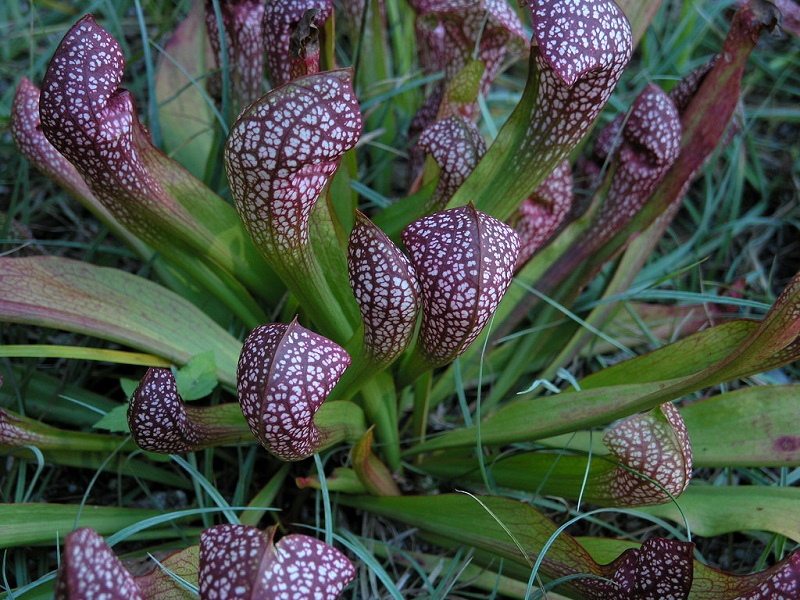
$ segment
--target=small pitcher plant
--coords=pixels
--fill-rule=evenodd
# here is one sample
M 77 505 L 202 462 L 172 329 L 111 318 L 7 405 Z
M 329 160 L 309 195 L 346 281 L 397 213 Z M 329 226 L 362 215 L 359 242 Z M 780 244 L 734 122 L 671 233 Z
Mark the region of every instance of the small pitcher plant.
M 666 343 L 601 368 L 590 359 L 600 341 L 627 350 L 607 334 L 621 323 L 617 307 L 677 213 L 691 183 L 716 150 L 734 138 L 746 60 L 762 33 L 776 26 L 780 12 L 765 0 L 740 3 L 718 56 L 667 91 L 634 78 L 639 93 L 628 107 L 609 102 L 653 13 L 613 0 L 442 1 L 208 0 L 196 5 L 165 49 L 150 90 L 163 110 L 150 130 L 140 120 L 134 93 L 122 87 L 127 76 L 124 46 L 90 14 L 78 19 L 57 47 L 38 88 L 25 77 L 19 82 L 11 113 L 11 133 L 25 159 L 81 202 L 149 267 L 152 278 L 58 256 L 0 256 L 0 321 L 94 336 L 118 347 L 82 353 L 42 343 L 38 355 L 103 360 L 137 371 L 127 403 L 108 400 L 97 423 L 30 417 L 20 406 L 0 408 L 0 445 L 15 460 L 109 469 L 132 481 L 181 485 L 196 497 L 178 512 L 82 506 L 70 523 L 57 573 L 32 584 L 61 598 L 307 598 L 368 597 L 368 581 L 400 592 L 371 553 L 426 571 L 430 554 L 366 540 L 347 530 L 363 517 L 412 528 L 440 558 L 468 547 L 477 589 L 516 598 L 800 598 L 799 520 L 741 509 L 773 503 L 796 517 L 800 500 L 794 487 L 709 486 L 702 474 L 713 468 L 800 466 L 797 386 L 760 386 L 746 379 L 800 360 L 800 272 L 761 319 L 692 320 Z M 685 527 L 708 537 L 742 529 L 766 531 L 784 540 L 770 565 L 741 576 L 704 565 Z M 573 537 L 552 520 L 553 497 L 580 511 L 583 504 L 668 523 L 671 532 L 639 540 Z M 138 570 L 111 548 L 125 539 L 153 540 L 160 532 L 170 544 Z M 491 103 L 507 72 L 525 78 L 510 112 Z M 387 68 L 417 64 L 419 84 L 387 92 Z M 151 133 L 157 123 L 160 138 L 194 145 L 190 154 L 158 148 Z M 639 304 L 639 322 L 656 313 L 677 316 L 684 307 Z M 214 488 L 233 468 L 241 473 L 232 495 Z M 201 127 L 184 132 L 173 118 L 177 105 Z M 28 503 L 0 506 L 0 519 L 9 523 Z M 21 542 L 0 537 L 6 547 L 53 541 L 44 533 Z M 324 507 L 324 523 L 309 516 L 315 497 Z M 1 374 L 7 388 L 20 377 L 13 367 Z M 386 139 L 403 147 L 388 159 Z

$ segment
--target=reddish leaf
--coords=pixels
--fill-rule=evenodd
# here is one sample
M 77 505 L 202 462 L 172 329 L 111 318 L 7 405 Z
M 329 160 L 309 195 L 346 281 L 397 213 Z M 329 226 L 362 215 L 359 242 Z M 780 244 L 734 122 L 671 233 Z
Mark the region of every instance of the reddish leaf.
M 199 595 L 201 599 L 224 598 L 245 598 L 267 600 L 275 598 L 335 600 L 355 577 L 355 569 L 348 559 L 338 550 L 312 537 L 296 534 L 286 536 L 273 545 L 274 528 L 263 532 L 253 527 L 238 525 L 220 525 L 206 530 L 200 536 Z
M 415 116 L 408 131 L 411 140 L 436 120 L 459 114 L 469 121 L 477 118 L 476 104 L 478 91 L 486 97 L 508 50 L 518 53 L 529 46 L 521 22 L 516 14 L 504 0 L 468 2 L 447 2 L 440 0 L 423 0 L 411 3 L 417 14 L 415 28 L 421 65 L 427 74 L 445 70 L 445 79 L 437 84 Z M 421 167 L 421 157 L 415 145 L 410 152 L 410 172 L 415 178 Z M 465 68 L 471 72 L 470 63 L 482 69 L 463 78 Z M 468 97 L 456 100 L 453 96 L 460 93 Z M 473 78 L 478 80 L 476 90 Z M 473 54 L 477 45 L 477 55 Z
M 199 545 L 195 545 L 172 553 L 160 559 L 158 565 L 152 558 L 145 564 L 151 569 L 147 572 L 138 574 L 134 578 L 144 600 L 190 600 L 197 597 L 191 591 L 179 583 L 175 576 L 192 585 L 196 586 L 199 567 Z
M 565 0 L 548 0 L 530 3 L 536 46 L 532 47 L 528 81 L 520 103 L 477 168 L 452 200 L 451 205 L 460 205 L 474 199 L 478 208 L 500 219 L 507 219 L 582 139 L 609 98 L 631 54 L 631 34 L 627 19 L 612 0 L 583 1 Z
M 420 289 L 413 266 L 392 241 L 364 215 L 357 211 L 354 226 L 351 232 L 348 249 L 348 263 L 351 286 L 359 306 L 364 324 L 364 345 L 373 359 L 382 365 L 390 363 L 406 349 L 412 338 L 420 305 Z
M 800 38 L 800 7 L 795 0 L 775 0 L 775 2 L 782 14 L 781 25 L 783 29 Z
M 612 124 L 610 130 L 619 132 L 617 145 L 611 142 L 607 134 L 602 141 L 602 149 L 614 152 L 614 168 L 609 170 L 610 185 L 601 187 L 599 193 L 605 193 L 602 203 L 590 226 L 571 247 L 548 266 L 546 271 L 536 283 L 537 290 L 545 294 L 555 295 L 562 304 L 570 304 L 604 262 L 608 261 L 627 244 L 634 232 L 626 229 L 638 215 L 680 153 L 681 127 L 677 111 L 667 94 L 653 84 L 649 84 L 636 99 L 621 129 L 618 124 Z M 529 294 L 518 302 L 509 318 L 505 320 L 495 335 L 504 335 L 527 314 L 538 300 L 538 296 Z M 554 292 L 560 285 L 563 289 L 560 296 Z
M 218 3 L 223 29 L 228 68 L 236 112 L 260 96 L 262 92 L 265 44 L 263 34 L 264 2 L 256 0 L 223 0 Z M 220 33 L 213 0 L 205 0 L 206 25 L 210 42 L 217 60 L 218 68 L 223 67 Z
M 693 574 L 693 559 L 694 543 L 658 538 L 653 538 L 645 541 L 640 548 L 634 588 L 634 598 L 648 599 L 653 598 L 664 600 L 688 598 L 692 586 Z
M 266 449 L 283 460 L 300 460 L 312 455 L 324 441 L 325 435 L 314 422 L 314 416 L 350 362 L 350 358 L 342 348 L 333 342 L 298 325 L 296 320 L 289 324 L 272 324 L 261 326 L 252 331 L 245 341 L 237 373 L 239 398 L 242 410 L 252 432 Z
M 231 385 L 235 380 L 234 373 L 240 342 L 190 302 L 149 280 L 115 269 L 94 266 L 90 263 L 54 257 L 32 257 L 28 258 L 0 258 L 0 319 L 7 322 L 24 323 L 78 332 L 130 346 L 168 359 L 179 366 L 185 364 L 194 356 L 212 349 L 219 379 Z
M 419 2 L 410 1 L 411 6 L 418 13 L 415 22 L 415 33 L 417 40 L 419 62 L 424 72 L 430 74 L 444 70 L 447 60 L 446 46 L 448 42 L 446 28 L 437 14 L 423 14 Z
M 104 598 L 110 600 L 141 600 L 142 597 L 131 574 L 124 568 L 119 560 L 100 535 L 90 528 L 82 528 L 69 533 L 66 537 L 61 566 L 57 577 L 54 596 L 55 600 L 84 600 L 90 598 Z
M 419 147 L 432 156 L 439 166 L 441 171 L 436 189 L 424 209 L 425 213 L 441 211 L 458 188 L 473 170 L 486 151 L 486 144 L 478 128 L 472 121 L 453 116 L 433 123 L 422 132 L 418 143 Z
M 779 15 L 773 4 L 758 0 L 749 3 L 736 12 L 732 20 L 721 54 L 707 64 L 696 69 L 677 85 L 670 95 L 679 110 L 684 133 L 680 156 L 651 201 L 653 212 L 662 213 L 675 203 L 679 202 L 692 179 L 724 137 L 729 124 L 739 105 L 742 78 L 746 60 L 764 30 L 772 30 L 778 21 Z
M 261 531 L 254 527 L 235 525 L 221 525 L 205 530 L 200 537 L 200 561 L 198 582 L 200 598 L 225 598 L 229 597 L 250 598 L 258 598 L 262 597 L 258 592 L 258 581 L 260 577 L 261 566 L 271 542 Z
M 361 133 L 361 114 L 353 91 L 351 70 L 339 70 L 303 77 L 273 90 L 261 98 L 244 112 L 233 127 L 225 150 L 225 165 L 237 209 L 255 243 L 270 260 L 280 261 L 282 254 L 296 251 L 308 242 L 309 216 L 323 188 L 336 170 L 341 156 L 355 144 Z
M 662 504 L 681 494 L 690 483 L 693 464 L 691 446 L 685 425 L 678 410 L 670 403 L 666 403 L 650 411 L 630 417 L 617 424 L 605 434 L 604 443 L 625 468 L 617 468 L 603 485 L 615 506 L 629 507 Z
M 313 21 L 317 29 L 322 29 L 333 10 L 333 0 L 273 0 L 267 4 L 264 16 L 264 32 L 266 47 L 266 59 L 268 71 L 273 86 L 278 86 L 291 81 L 290 39 L 306 11 L 313 9 L 317 11 Z
M 630 30 L 627 20 L 615 4 L 608 1 L 590 3 L 560 0 L 547 0 L 529 3 L 535 38 L 542 56 L 536 62 L 544 62 L 570 87 L 586 73 L 601 72 L 606 69 L 622 70 L 630 54 Z M 596 92 L 602 96 L 611 93 L 605 86 L 600 86 Z M 587 40 L 588 31 L 594 34 Z
M 770 0 L 779 10 L 781 14 L 780 23 L 780 27 L 785 31 L 797 37 L 800 37 L 800 4 L 795 0 Z M 746 0 L 739 0 L 736 6 L 742 6 L 748 3 Z
M 677 157 L 680 149 L 681 128 L 676 107 L 665 93 L 653 84 L 648 84 L 635 101 L 621 131 L 621 142 L 616 150 L 617 162 L 609 192 L 587 237 L 592 240 L 594 246 L 602 245 L 624 224 L 631 220 L 641 207 Z
M 421 286 L 423 313 L 418 345 L 423 357 L 430 366 L 440 366 L 453 361 L 474 341 L 493 313 L 510 284 L 519 249 L 519 238 L 511 228 L 470 205 L 434 214 L 415 221 L 402 232 L 402 239 L 408 249 Z
M 718 57 L 714 58 L 694 69 L 681 79 L 670 92 L 669 95 L 681 115 L 686 110 L 703 81 L 706 76 L 716 65 Z
M 425 129 L 436 121 L 437 115 L 444 96 L 444 85 L 438 85 L 434 89 L 425 99 L 409 124 L 408 137 L 411 140 L 417 139 Z M 423 169 L 425 161 L 425 154 L 416 142 L 414 145 L 409 148 L 409 184 L 412 185 Z
M 514 224 L 514 228 L 520 238 L 521 246 L 516 268 L 518 269 L 528 261 L 532 255 L 548 241 L 563 222 L 569 213 L 572 206 L 573 194 L 573 180 L 570 162 L 565 160 L 544 180 L 531 197 L 525 200 L 518 211 Z
M 798 272 L 785 288 L 758 326 L 736 350 L 717 366 L 715 380 L 721 382 L 731 378 L 731 373 L 735 373 L 740 377 L 764 371 L 790 363 L 800 358 L 800 272 Z

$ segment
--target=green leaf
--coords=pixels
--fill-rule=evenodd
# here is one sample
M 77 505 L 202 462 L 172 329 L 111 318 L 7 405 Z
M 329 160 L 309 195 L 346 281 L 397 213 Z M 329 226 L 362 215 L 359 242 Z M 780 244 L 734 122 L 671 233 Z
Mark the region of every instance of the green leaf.
M 747 388 L 716 396 L 690 404 L 681 410 L 692 444 L 696 467 L 758 466 L 763 467 L 793 466 L 800 464 L 800 435 L 797 425 L 800 421 L 800 385 L 784 386 L 763 386 Z
M 107 431 L 115 432 L 130 433 L 130 429 L 127 420 L 127 414 L 128 406 L 127 404 L 118 406 L 99 419 L 94 425 L 95 428 L 109 430 Z
M 488 445 L 533 440 L 600 425 L 671 400 L 701 389 L 789 364 L 800 358 L 800 275 L 798 273 L 779 297 L 762 322 L 754 326 L 744 321 L 732 322 L 710 329 L 587 378 L 580 384 L 581 390 L 540 398 L 533 402 L 522 400 L 506 405 L 481 425 L 481 443 Z M 409 449 L 411 454 L 443 448 L 475 445 L 477 432 L 475 428 L 449 433 Z M 638 382 L 606 387 L 595 387 L 619 380 Z
M 120 378 L 119 382 L 122 389 L 125 395 L 126 399 L 130 399 L 133 394 L 138 386 L 139 382 L 137 380 L 126 378 Z
M 31 545 L 54 545 L 68 533 L 78 527 L 91 527 L 102 535 L 115 533 L 125 527 L 138 523 L 142 520 L 163 515 L 165 511 L 101 506 L 46 504 L 33 503 L 29 504 L 19 503 L 15 504 L 0 504 L 0 521 L 4 524 L 0 531 L 0 548 Z M 168 527 L 146 531 L 139 539 L 171 539 L 183 537 L 183 533 L 179 528 Z
M 758 322 L 746 320 L 735 320 L 707 329 L 646 354 L 617 364 L 590 375 L 580 381 L 580 389 L 591 389 L 625 384 L 636 381 L 640 383 L 684 377 L 724 359 L 748 337 L 758 326 Z
M 29 417 L 81 428 L 90 426 L 97 421 L 98 416 L 104 414 L 117 406 L 118 402 L 96 393 L 88 391 L 76 385 L 65 385 L 60 381 L 40 371 L 28 372 L 21 367 L 12 365 L 8 369 L 4 364 L 3 373 L 5 378 L 4 385 L 0 389 L 0 407 L 15 409 L 24 408 L 23 412 Z
M 118 453 L 109 461 L 109 450 L 95 452 L 83 450 L 67 450 L 63 449 L 51 450 L 44 449 L 39 451 L 45 462 L 50 465 L 59 465 L 90 470 L 94 472 L 101 470 L 113 476 L 118 476 L 122 475 L 155 482 L 181 489 L 187 490 L 192 489 L 192 484 L 188 479 L 176 474 L 172 471 L 152 464 L 149 460 L 140 460 L 128 454 Z M 39 456 L 27 447 L 13 448 L 13 457 L 34 462 L 39 461 Z M 156 459 L 156 455 L 146 454 L 148 459 Z M 170 460 L 165 457 L 157 457 L 161 460 Z
M 372 451 L 374 426 L 369 428 L 362 438 L 356 443 L 351 452 L 351 458 L 353 465 L 353 469 L 359 480 L 370 494 L 381 496 L 399 496 L 401 493 L 389 469 Z
M 39 421 L 31 419 L 7 409 L 0 409 L 0 450 L 5 450 L 27 446 L 34 446 L 41 450 L 60 450 L 108 453 L 123 449 L 134 450 L 136 446 L 124 437 L 103 434 L 72 431 L 56 428 Z
M 747 530 L 775 532 L 800 543 L 800 489 L 787 487 L 772 487 L 756 485 L 710 486 L 691 484 L 675 503 L 636 509 L 650 515 L 665 518 L 683 525 L 685 516 L 692 533 L 706 537 Z
M 185 365 L 174 372 L 179 393 L 184 400 L 188 401 L 200 399 L 210 394 L 217 385 L 216 366 L 213 352 L 209 351 L 195 356 Z
M 638 0 L 615 0 L 630 22 L 633 40 L 633 47 L 636 48 L 641 38 L 655 16 L 662 4 L 662 0 L 651 0 L 647 2 L 641 2 Z
M 747 388 L 690 403 L 680 409 L 691 441 L 695 467 L 780 467 L 800 464 L 800 438 L 797 434 L 796 424 L 800 418 L 800 405 L 797 401 L 800 385 L 784 386 L 762 386 Z M 600 435 L 583 431 L 540 440 L 540 443 L 552 448 L 567 448 L 572 451 L 587 452 L 591 449 L 594 456 L 605 455 L 608 451 L 600 442 Z
M 624 564 L 619 560 L 621 553 L 639 545 L 619 540 L 585 540 L 585 547 L 565 531 L 557 531 L 556 525 L 529 505 L 508 498 L 488 497 L 474 498 L 461 495 L 443 494 L 435 496 L 375 497 L 360 496 L 356 497 L 340 496 L 340 503 L 400 521 L 455 543 L 477 548 L 476 560 L 483 560 L 488 552 L 490 561 L 496 561 L 498 557 L 508 559 L 511 573 L 520 573 L 519 567 L 530 573 L 530 560 L 543 555 L 539 571 L 546 581 L 579 573 L 593 578 L 571 579 L 555 589 L 574 598 L 599 598 L 595 585 L 599 578 L 611 578 Z M 739 576 L 714 569 L 694 560 L 692 589 L 688 597 L 694 600 L 732 600 L 737 598 L 790 597 L 791 586 L 796 584 L 800 562 L 800 553 L 795 552 L 770 569 L 749 575 Z M 755 595 L 760 589 L 785 592 L 784 596 Z M 608 564 L 598 564 L 586 548 L 591 549 L 599 562 Z M 671 505 L 646 509 L 651 512 Z M 705 502 L 711 511 L 714 503 Z M 728 492 L 724 487 L 720 496 Z M 792 494 L 795 506 L 797 496 Z
M 205 75 L 211 62 L 210 48 L 205 27 L 203 5 L 195 2 L 189 14 L 179 25 L 164 47 L 156 68 L 154 92 L 159 103 L 158 114 L 165 151 L 198 179 L 203 180 L 209 155 L 214 139 L 214 110 L 206 91 Z
M 527 567 L 531 566 L 556 529 L 555 524 L 532 507 L 518 501 L 496 497 L 480 497 L 480 503 L 474 498 L 458 494 L 443 494 L 438 496 L 370 497 L 352 497 L 340 496 L 340 503 L 394 519 L 467 545 L 491 551 L 494 555 Z M 550 546 L 542 564 L 542 572 L 551 577 L 572 573 L 601 574 L 599 567 L 571 536 L 562 533 Z M 500 523 L 509 528 L 524 551 L 524 555 Z
M 0 258 L 0 320 L 69 330 L 101 338 L 155 354 L 179 365 L 186 364 L 192 357 L 207 351 L 213 352 L 220 381 L 233 387 L 241 343 L 234 338 L 196 307 L 177 295 L 148 280 L 121 271 L 56 257 Z

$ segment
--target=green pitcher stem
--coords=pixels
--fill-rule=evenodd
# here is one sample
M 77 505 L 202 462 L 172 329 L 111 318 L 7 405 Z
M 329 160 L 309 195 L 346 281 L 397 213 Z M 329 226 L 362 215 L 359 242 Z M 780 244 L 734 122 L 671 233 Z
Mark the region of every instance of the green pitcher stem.
M 392 378 L 384 373 L 371 379 L 361 387 L 360 393 L 365 414 L 369 423 L 374 424 L 378 450 L 382 453 L 384 460 L 394 472 L 400 468 L 400 449 L 397 400 Z
M 329 285 L 310 247 L 306 245 L 300 251 L 290 255 L 283 255 L 281 263 L 273 265 L 287 286 L 296 296 L 300 305 L 322 334 L 338 343 L 344 343 L 353 336 L 353 326 Z

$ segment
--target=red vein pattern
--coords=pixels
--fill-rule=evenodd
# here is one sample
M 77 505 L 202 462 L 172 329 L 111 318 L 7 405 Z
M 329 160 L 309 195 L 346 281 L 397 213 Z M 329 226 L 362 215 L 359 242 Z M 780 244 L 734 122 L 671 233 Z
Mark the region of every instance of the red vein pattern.
M 321 600 L 335 600 L 355 577 L 355 569 L 350 561 L 338 550 L 314 538 L 298 534 L 289 534 L 273 545 L 274 528 L 263 532 L 252 526 L 226 524 L 206 529 L 200 537 L 199 595 L 201 599 L 236 599 L 241 598 L 299 600 L 313 598 Z
M 263 96 L 243 113 L 232 128 L 225 150 L 225 166 L 236 207 L 253 240 L 265 256 L 279 261 L 281 254 L 296 251 L 307 243 L 309 216 L 324 186 L 336 171 L 342 154 L 354 146 L 361 134 L 362 122 L 358 103 L 352 88 L 352 71 L 344 69 L 305 76 L 275 89 Z
M 405 350 L 412 338 L 420 305 L 420 289 L 413 266 L 392 241 L 364 215 L 357 211 L 348 246 L 348 266 L 350 283 L 359 306 L 364 324 L 364 344 L 373 358 L 381 364 L 389 364 Z
M 91 197 L 92 193 L 74 166 L 50 143 L 42 132 L 39 111 L 40 90 L 25 77 L 19 83 L 13 102 L 10 123 L 12 134 L 22 154 L 43 173 L 63 187 L 71 191 L 78 196 Z
M 125 62 L 119 45 L 110 34 L 98 26 L 90 14 L 77 22 L 66 35 L 55 52 L 43 81 L 40 102 L 41 129 L 54 148 L 72 163 L 93 192 L 121 223 L 148 241 L 151 228 L 141 222 L 142 211 L 163 223 L 181 222 L 192 228 L 193 218 L 169 196 L 144 165 L 138 152 L 139 145 L 149 143 L 149 137 L 139 122 L 131 93 L 119 87 Z
M 294 322 L 287 324 L 269 324 L 258 327 L 252 331 L 245 341 L 237 369 L 238 394 L 243 413 L 254 435 L 269 452 L 286 461 L 300 460 L 312 455 L 323 441 L 322 434 L 313 421 L 314 415 L 350 363 L 350 357 L 340 346 L 324 337 L 308 330 Z
M 432 366 L 440 366 L 453 361 L 474 341 L 493 313 L 510 284 L 519 250 L 519 238 L 510 227 L 469 205 L 434 214 L 415 221 L 403 231 L 402 236 L 421 285 L 423 312 L 419 341 L 424 356 Z
M 653 410 L 627 418 L 613 427 L 604 438 L 604 443 L 618 460 L 629 469 L 616 468 L 607 484 L 609 496 L 613 498 L 616 506 L 632 507 L 662 504 L 682 493 L 690 483 L 693 461 L 690 440 L 683 420 L 678 410 L 669 402 Z M 646 479 L 637 474 L 645 475 Z
M 201 441 L 202 437 L 188 417 L 185 404 L 178 392 L 175 377 L 169 368 L 149 368 L 131 397 L 128 410 L 128 421 L 133 439 L 142 449 L 153 452 L 178 454 L 193 450 Z
M 632 41 L 629 23 L 617 5 L 610 0 L 587 1 L 583 0 L 545 0 L 529 3 L 536 45 L 531 50 L 537 73 L 538 98 L 529 120 L 530 124 L 523 147 L 517 150 L 520 156 L 516 165 L 529 167 L 530 156 L 540 155 L 539 162 L 546 163 L 561 155 L 563 148 L 571 148 L 582 139 L 610 96 L 631 56 Z
M 688 598 L 693 585 L 693 543 L 659 538 L 652 538 L 645 541 L 640 548 L 627 550 L 611 564 L 605 567 L 608 579 L 578 579 L 576 586 L 583 591 L 582 597 L 588 600 L 623 599 L 638 600 L 684 600 Z
M 544 180 L 531 197 L 525 200 L 518 211 L 514 224 L 515 230 L 520 237 L 521 243 L 520 253 L 517 262 L 517 269 L 521 268 L 531 257 L 541 247 L 549 240 L 568 215 L 572 206 L 573 196 L 573 180 L 570 162 L 565 160 Z
M 133 578 L 100 535 L 92 529 L 83 528 L 70 532 L 66 537 L 61 566 L 57 576 L 54 594 L 55 600 L 73 600 L 95 598 L 103 598 L 109 600 L 142 600 L 142 596 Z
M 426 205 L 425 212 L 442 211 L 458 188 L 473 170 L 486 151 L 486 144 L 478 128 L 472 121 L 453 116 L 433 123 L 424 130 L 419 139 L 419 147 L 432 156 L 441 169 L 438 184 L 430 200 Z
M 261 95 L 263 86 L 265 42 L 263 32 L 264 2 L 256 0 L 224 0 L 219 2 L 219 6 L 227 57 L 227 67 L 230 73 L 232 93 L 238 111 Z M 217 60 L 217 66 L 222 68 L 222 48 L 218 23 L 212 0 L 205 0 L 205 16 L 209 40 Z
M 667 94 L 654 84 L 648 84 L 636 99 L 628 115 L 620 115 L 619 120 L 625 119 L 616 149 L 617 167 L 613 175 L 611 187 L 594 223 L 591 236 L 594 244 L 602 243 L 633 218 L 649 197 L 652 191 L 661 180 L 680 153 L 681 127 L 677 109 Z M 620 126 L 611 124 L 611 131 L 617 131 Z
M 1 408 L 0 409 L 0 446 L 20 447 L 28 445 L 35 445 L 43 444 L 47 441 L 45 436 L 26 427 L 27 423 L 13 414 Z M 2 387 L 2 375 L 0 375 L 0 387 Z

